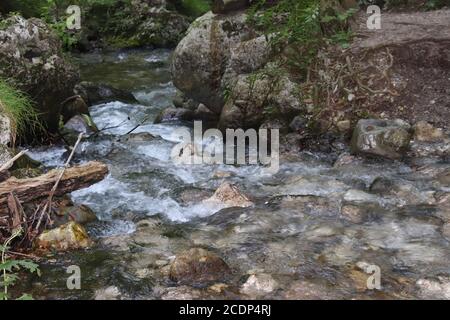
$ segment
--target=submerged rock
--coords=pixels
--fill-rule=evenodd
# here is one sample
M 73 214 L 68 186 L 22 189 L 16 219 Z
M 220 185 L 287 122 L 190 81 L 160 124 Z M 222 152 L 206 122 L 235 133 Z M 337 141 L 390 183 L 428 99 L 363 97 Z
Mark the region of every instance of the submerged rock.
M 80 95 L 90 106 L 103 103 L 114 101 L 119 101 L 127 103 L 136 103 L 137 101 L 133 94 L 127 91 L 116 88 L 106 84 L 98 84 L 90 82 L 83 81 L 76 86 L 74 90 L 76 94 Z
M 307 281 L 295 281 L 285 293 L 284 298 L 288 300 L 333 300 L 338 298 L 328 287 L 311 282 Z
M 175 260 L 172 263 L 170 269 L 170 279 L 179 283 L 188 284 L 203 284 L 211 282 L 217 282 L 226 279 L 232 272 L 224 260 L 211 251 L 199 248 L 193 248 L 176 256 Z
M 278 288 L 278 284 L 273 278 L 270 274 L 252 274 L 242 286 L 240 291 L 245 294 L 249 296 L 259 296 L 264 295 L 270 293 L 274 291 Z
M 66 224 L 54 229 L 43 232 L 36 240 L 36 246 L 41 249 L 47 249 L 66 250 L 75 249 L 86 248 L 92 245 L 92 241 L 89 237 L 85 229 L 80 225 L 75 222 L 70 222 Z
M 144 143 L 152 141 L 157 138 L 151 134 L 147 132 L 141 132 L 139 133 L 132 133 L 125 136 L 124 138 L 126 142 L 135 143 Z
M 346 166 L 353 166 L 361 164 L 361 160 L 359 158 L 352 155 L 346 152 L 341 154 L 340 154 L 334 163 L 333 167 L 336 168 L 340 168 Z
M 75 135 L 80 134 L 78 133 L 83 133 L 86 135 L 90 135 L 96 132 L 98 132 L 98 128 L 97 127 L 90 116 L 84 114 L 82 115 L 77 115 L 71 118 L 64 126 L 64 133 L 75 133 Z
M 253 202 L 245 195 L 235 186 L 225 181 L 216 191 L 213 196 L 203 202 L 208 203 L 220 205 L 224 207 L 249 207 L 253 205 Z
M 415 283 L 419 289 L 419 294 L 422 298 L 429 299 L 443 299 L 447 300 L 450 299 L 450 277 L 438 277 L 438 279 L 420 279 Z
M 166 108 L 160 112 L 154 121 L 155 124 L 158 124 L 166 122 L 175 121 L 190 121 L 194 119 L 194 112 L 188 109 L 180 108 Z
M 161 299 L 164 300 L 189 300 L 200 299 L 202 295 L 200 290 L 198 290 L 188 286 L 180 286 L 178 287 L 174 287 L 166 289 L 164 293 L 162 294 Z
M 410 125 L 404 121 L 399 119 L 395 120 L 386 120 L 364 119 L 359 121 L 353 133 L 352 143 L 351 145 L 353 153 L 360 153 L 368 155 L 380 156 L 391 159 L 398 159 L 402 158 L 408 148 L 411 138 Z
M 120 298 L 121 294 L 120 289 L 115 286 L 111 286 L 103 289 L 99 289 L 95 291 L 94 300 L 117 300 Z
M 442 233 L 445 239 L 446 238 L 449 242 L 450 240 L 450 223 L 447 223 L 442 226 Z

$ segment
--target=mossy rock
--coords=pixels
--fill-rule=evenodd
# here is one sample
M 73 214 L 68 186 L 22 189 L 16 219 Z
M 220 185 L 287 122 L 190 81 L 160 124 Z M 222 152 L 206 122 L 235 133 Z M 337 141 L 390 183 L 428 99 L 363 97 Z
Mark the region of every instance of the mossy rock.
M 54 229 L 43 232 L 36 240 L 35 245 L 37 248 L 46 250 L 51 249 L 59 250 L 63 251 L 73 249 L 77 249 L 86 248 L 90 247 L 93 243 L 89 237 L 85 229 L 79 224 L 75 222 L 70 222 L 66 224 Z
M 43 173 L 40 169 L 34 168 L 21 168 L 19 169 L 13 170 L 11 173 L 12 176 L 18 179 L 23 179 L 34 178 L 39 176 Z

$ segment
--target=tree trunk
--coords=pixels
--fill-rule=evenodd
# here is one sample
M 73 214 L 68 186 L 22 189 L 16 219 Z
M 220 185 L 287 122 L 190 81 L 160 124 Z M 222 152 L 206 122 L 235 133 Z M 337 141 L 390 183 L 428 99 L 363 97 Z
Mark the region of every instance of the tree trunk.
M 8 195 L 12 192 L 18 198 L 21 203 L 28 203 L 35 200 L 49 196 L 50 193 L 62 169 L 56 169 L 36 178 L 22 179 L 10 178 L 0 184 L 0 219 L 8 213 Z M 59 196 L 81 189 L 85 188 L 104 179 L 108 173 L 108 169 L 106 165 L 100 162 L 89 162 L 89 163 L 74 167 L 67 168 L 63 176 L 55 193 L 55 196 Z

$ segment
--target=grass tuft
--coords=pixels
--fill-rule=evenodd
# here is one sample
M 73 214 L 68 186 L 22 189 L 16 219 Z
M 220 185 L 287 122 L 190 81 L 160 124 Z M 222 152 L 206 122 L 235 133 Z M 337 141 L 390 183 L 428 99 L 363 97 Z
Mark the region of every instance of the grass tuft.
M 0 112 L 5 114 L 10 118 L 12 130 L 12 136 L 11 138 L 14 145 L 17 137 L 22 138 L 29 134 L 35 134 L 42 130 L 42 125 L 39 120 L 39 116 L 30 98 L 7 81 L 0 78 Z

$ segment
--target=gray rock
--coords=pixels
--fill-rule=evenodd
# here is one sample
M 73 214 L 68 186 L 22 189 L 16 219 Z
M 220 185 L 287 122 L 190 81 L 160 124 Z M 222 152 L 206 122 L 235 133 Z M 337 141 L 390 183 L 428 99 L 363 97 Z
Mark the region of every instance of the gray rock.
M 115 286 L 110 286 L 110 287 L 99 289 L 95 291 L 94 300 L 101 300 L 105 301 L 112 300 L 118 300 L 122 294 L 121 293 L 119 289 Z
M 301 116 L 297 116 L 290 122 L 289 127 L 293 132 L 298 132 L 305 129 L 307 124 L 307 120 L 303 117 Z
M 92 119 L 87 115 L 77 115 L 69 120 L 64 126 L 64 131 L 68 132 L 83 133 L 87 135 L 93 134 L 94 133 L 98 131 L 98 130 Z
M 127 91 L 115 88 L 111 86 L 104 84 L 97 84 L 90 82 L 82 82 L 75 86 L 74 92 L 82 97 L 90 106 L 94 105 L 108 102 L 113 101 L 119 101 L 129 103 L 136 103 L 137 101 L 133 94 Z
M 218 16 L 209 11 L 204 15 L 192 23 L 186 35 L 178 45 L 173 55 L 172 68 L 173 79 L 175 86 L 181 90 L 186 96 L 206 105 L 213 112 L 219 114 L 224 104 L 224 94 L 225 88 L 222 82 L 222 78 L 227 68 L 231 55 L 231 49 L 237 46 L 241 42 L 255 38 L 254 34 L 246 23 L 246 15 L 243 13 L 236 13 L 224 16 Z
M 263 123 L 266 118 L 287 117 L 287 119 L 290 115 L 299 113 L 304 109 L 297 95 L 296 85 L 286 77 L 282 77 L 279 79 L 274 79 L 264 76 L 257 77 L 245 75 L 240 75 L 231 92 L 230 96 L 225 104 L 220 117 L 219 128 L 223 130 L 230 128 L 257 128 Z
M 156 47 L 171 48 L 175 47 L 181 39 L 189 26 L 189 22 L 188 18 L 175 12 L 162 8 L 156 10 L 147 16 L 147 19 L 137 27 L 137 31 L 132 37 L 141 45 L 153 46 Z
M 7 115 L 0 113 L 0 145 L 8 145 L 11 141 L 12 131 L 10 118 Z
M 12 79 L 20 90 L 28 94 L 35 102 L 41 118 L 46 125 L 50 132 L 56 133 L 59 126 L 61 103 L 68 97 L 73 96 L 73 88 L 79 80 L 79 75 L 75 68 L 65 60 L 61 48 L 61 43 L 57 35 L 40 19 L 32 18 L 27 20 L 19 16 L 14 16 L 2 21 L 0 28 L 0 77 Z
M 412 136 L 410 130 L 410 125 L 404 121 L 399 119 L 395 120 L 386 120 L 364 119 L 359 121 L 354 131 L 351 145 L 353 153 L 359 153 L 368 155 L 379 156 L 391 159 L 399 159 L 403 157 L 408 148 Z
M 0 144 L 0 167 L 8 161 L 12 159 L 14 155 L 12 151 L 6 146 L 2 144 Z M 11 163 L 11 165 L 10 168 L 12 165 Z M 9 169 L 8 167 L 7 169 Z
M 442 226 L 442 233 L 445 238 L 449 241 L 450 241 L 450 223 L 447 223 Z
M 76 95 L 67 100 L 62 106 L 61 114 L 63 117 L 63 122 L 65 123 L 75 116 L 85 114 L 89 115 L 89 110 L 88 106 L 85 101 L 80 95 Z
M 174 108 L 170 107 L 161 111 L 158 115 L 154 121 L 155 124 L 164 123 L 162 122 L 179 121 L 190 121 L 194 119 L 194 112 L 190 110 L 182 108 Z

